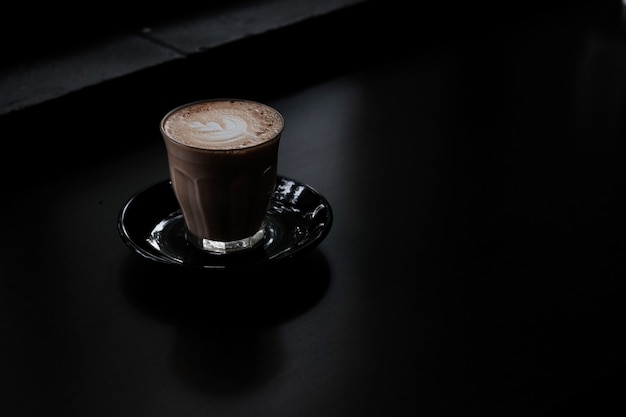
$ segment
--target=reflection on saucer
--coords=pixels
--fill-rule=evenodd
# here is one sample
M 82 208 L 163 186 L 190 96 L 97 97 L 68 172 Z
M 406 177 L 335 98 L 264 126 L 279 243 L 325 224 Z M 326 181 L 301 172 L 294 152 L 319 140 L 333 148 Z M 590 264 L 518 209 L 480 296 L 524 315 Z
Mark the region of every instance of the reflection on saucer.
M 130 198 L 121 211 L 118 220 L 118 229 L 123 240 L 134 252 L 147 259 L 161 263 L 191 267 L 223 269 L 261 265 L 286 259 L 306 250 L 314 248 L 328 235 L 332 222 L 332 210 L 327 200 L 309 186 L 287 178 L 279 176 L 276 189 L 270 204 L 266 219 L 266 236 L 263 242 L 249 251 L 227 255 L 214 255 L 202 252 L 187 242 L 185 235 L 184 220 L 168 179 L 141 190 Z

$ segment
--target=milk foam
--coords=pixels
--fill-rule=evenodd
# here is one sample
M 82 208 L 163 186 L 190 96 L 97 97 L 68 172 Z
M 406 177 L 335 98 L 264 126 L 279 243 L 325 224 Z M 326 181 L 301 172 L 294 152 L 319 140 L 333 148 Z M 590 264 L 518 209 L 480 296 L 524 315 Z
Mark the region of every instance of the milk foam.
M 256 145 L 276 137 L 281 131 L 283 127 L 283 120 L 280 114 L 272 108 L 260 103 L 244 100 L 208 100 L 210 101 L 197 102 L 174 110 L 165 117 L 162 124 L 162 129 L 169 137 L 178 142 L 189 146 L 207 149 L 238 149 Z

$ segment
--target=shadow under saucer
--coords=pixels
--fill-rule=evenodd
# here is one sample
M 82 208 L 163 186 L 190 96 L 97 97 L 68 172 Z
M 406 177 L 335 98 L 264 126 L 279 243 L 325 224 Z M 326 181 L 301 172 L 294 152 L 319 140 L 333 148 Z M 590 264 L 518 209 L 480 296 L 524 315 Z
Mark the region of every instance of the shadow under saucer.
M 329 264 L 321 251 L 314 249 L 305 254 L 286 261 L 255 268 L 213 269 L 181 268 L 175 265 L 166 265 L 132 255 L 128 256 L 121 272 L 122 291 L 132 306 L 141 313 L 173 327 L 174 338 L 170 364 L 173 374 L 193 389 L 210 396 L 238 396 L 258 388 L 278 374 L 284 360 L 283 345 L 279 325 L 305 313 L 321 299 L 327 290 L 330 279 Z
M 284 321 L 303 313 L 314 305 L 326 292 L 330 279 L 330 271 L 326 258 L 318 248 L 300 256 L 277 263 L 252 268 L 220 269 L 195 269 L 157 263 L 130 255 L 123 266 L 122 274 L 122 289 L 132 305 L 142 312 L 158 320 L 174 324 L 194 322 L 212 326 L 266 326 Z

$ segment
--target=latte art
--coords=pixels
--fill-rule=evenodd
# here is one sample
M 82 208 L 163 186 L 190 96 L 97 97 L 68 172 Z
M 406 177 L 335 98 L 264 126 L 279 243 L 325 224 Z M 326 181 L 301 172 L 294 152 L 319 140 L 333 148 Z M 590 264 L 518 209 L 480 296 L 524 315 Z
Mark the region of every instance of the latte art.
M 242 119 L 235 116 L 222 116 L 222 123 L 212 121 L 204 123 L 198 121 L 194 121 L 188 124 L 189 128 L 198 132 L 198 136 L 207 140 L 213 140 L 218 141 L 227 140 L 231 140 L 247 134 L 247 123 Z
M 186 146 L 210 150 L 231 150 L 248 148 L 276 138 L 283 129 L 283 118 L 275 109 L 263 104 L 245 100 L 207 100 L 199 102 L 192 103 L 173 110 L 163 119 L 161 127 L 163 132 L 172 140 Z

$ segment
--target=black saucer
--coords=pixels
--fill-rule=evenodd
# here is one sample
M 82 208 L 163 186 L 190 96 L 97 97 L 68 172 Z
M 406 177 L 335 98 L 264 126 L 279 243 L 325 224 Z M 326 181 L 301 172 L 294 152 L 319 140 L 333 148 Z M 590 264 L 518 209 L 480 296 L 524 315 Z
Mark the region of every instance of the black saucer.
M 181 212 L 169 179 L 144 188 L 130 198 L 121 210 L 118 220 L 118 230 L 123 240 L 134 252 L 147 259 L 166 264 L 188 267 L 221 269 L 263 265 L 290 258 L 306 250 L 316 247 L 328 234 L 333 220 L 332 209 L 325 198 L 309 186 L 279 175 L 276 189 L 267 214 L 265 239 L 251 250 L 230 255 L 216 255 L 205 253 L 192 246 L 185 238 L 185 229 Z

